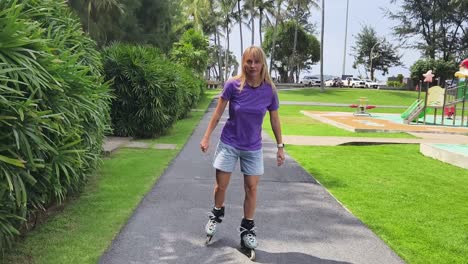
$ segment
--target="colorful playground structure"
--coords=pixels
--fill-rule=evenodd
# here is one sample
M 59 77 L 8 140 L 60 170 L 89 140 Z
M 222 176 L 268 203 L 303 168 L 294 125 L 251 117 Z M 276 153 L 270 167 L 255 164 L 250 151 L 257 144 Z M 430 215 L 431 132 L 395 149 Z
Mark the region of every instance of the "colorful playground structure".
M 375 108 L 376 106 L 368 104 L 368 98 L 366 97 L 360 97 L 359 101 L 358 99 L 358 104 L 352 104 L 348 106 L 357 110 L 353 113 L 353 115 L 358 116 L 371 116 L 371 115 L 367 110 Z
M 423 124 L 426 124 L 426 117 L 429 111 L 433 112 L 433 125 L 445 125 L 445 117 L 452 121 L 452 126 L 459 125 L 463 127 L 465 124 L 465 105 L 468 98 L 468 58 L 460 62 L 460 70 L 455 73 L 455 77 L 459 80 L 457 84 L 444 88 L 438 86 L 434 86 L 427 89 L 424 100 L 420 98 L 418 93 L 418 98 L 401 116 L 404 120 L 406 124 L 412 124 L 414 121 L 417 125 L 422 117 L 423 119 Z M 428 86 L 432 81 L 433 75 L 431 70 L 422 75 L 425 77 L 424 81 Z M 458 109 L 459 111 L 461 106 L 460 124 L 456 123 Z M 440 119 L 440 123 L 437 123 L 437 113 L 440 109 L 442 114 Z M 468 119 L 466 122 L 466 126 L 468 126 Z

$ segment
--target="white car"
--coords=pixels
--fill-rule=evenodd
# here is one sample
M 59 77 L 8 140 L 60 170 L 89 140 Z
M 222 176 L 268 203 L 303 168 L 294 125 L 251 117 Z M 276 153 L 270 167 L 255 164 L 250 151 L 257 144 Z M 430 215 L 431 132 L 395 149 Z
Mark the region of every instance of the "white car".
M 368 88 L 379 88 L 379 84 L 376 82 L 369 79 L 364 79 L 365 83 L 365 87 Z
M 345 86 L 356 88 L 354 87 L 360 87 L 365 88 L 365 81 L 362 80 L 356 77 L 348 77 L 344 83 Z
M 320 78 L 315 76 L 305 76 L 300 80 L 300 84 L 304 84 L 306 86 L 320 86 L 321 84 Z

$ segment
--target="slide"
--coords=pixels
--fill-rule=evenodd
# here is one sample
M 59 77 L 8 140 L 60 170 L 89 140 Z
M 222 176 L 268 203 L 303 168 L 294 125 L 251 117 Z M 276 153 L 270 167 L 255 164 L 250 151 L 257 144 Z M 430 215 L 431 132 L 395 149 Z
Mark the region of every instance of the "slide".
M 401 118 L 406 120 L 414 111 L 419 111 L 421 112 L 419 114 L 419 118 L 422 118 L 424 115 L 424 111 L 421 111 L 420 110 L 421 106 L 423 103 L 423 101 L 421 100 L 416 100 L 406 111 L 401 114 Z

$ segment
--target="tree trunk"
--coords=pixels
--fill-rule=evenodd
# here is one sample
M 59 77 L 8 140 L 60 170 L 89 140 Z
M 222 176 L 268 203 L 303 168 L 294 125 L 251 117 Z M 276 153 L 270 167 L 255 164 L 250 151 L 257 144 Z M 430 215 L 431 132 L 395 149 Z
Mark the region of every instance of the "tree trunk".
M 240 39 L 241 49 L 240 60 L 242 60 L 242 55 L 244 50 L 243 45 L 243 40 L 242 23 L 241 12 L 240 5 L 240 1 L 242 0 L 238 0 L 237 2 L 238 12 L 238 20 L 240 32 Z
M 251 43 L 252 47 L 254 45 L 255 31 L 255 25 L 254 21 L 255 13 L 255 0 L 252 0 L 251 11 Z
M 260 9 L 259 12 L 260 12 L 259 15 L 259 33 L 260 47 L 262 47 L 263 40 L 262 39 L 262 27 L 263 13 L 263 9 Z
M 229 38 L 229 25 L 226 21 L 225 30 L 226 28 L 226 37 L 227 35 L 226 41 L 225 58 L 225 80 L 228 80 L 228 68 L 230 68 L 228 64 L 229 62 L 228 58 L 229 58 L 230 41 Z
M 278 1 L 277 11 L 276 14 L 274 30 L 272 42 L 272 47 L 270 59 L 270 71 L 269 73 L 271 77 L 271 75 L 273 67 L 273 61 L 275 48 L 276 44 L 276 40 L 278 27 L 278 22 L 280 14 L 281 7 L 282 1 Z
M 221 51 L 220 48 L 221 47 L 219 35 L 217 31 L 217 29 L 215 29 L 215 37 L 217 40 L 217 45 L 216 43 L 217 49 L 217 56 L 219 72 L 219 79 L 221 83 L 224 83 L 224 79 L 222 65 Z
M 299 7 L 299 3 L 298 3 L 295 9 L 295 29 L 294 36 L 293 49 L 292 54 L 290 58 L 290 82 L 294 82 L 293 68 L 294 68 L 293 66 L 295 59 L 296 52 L 297 42 L 298 27 L 297 12 Z

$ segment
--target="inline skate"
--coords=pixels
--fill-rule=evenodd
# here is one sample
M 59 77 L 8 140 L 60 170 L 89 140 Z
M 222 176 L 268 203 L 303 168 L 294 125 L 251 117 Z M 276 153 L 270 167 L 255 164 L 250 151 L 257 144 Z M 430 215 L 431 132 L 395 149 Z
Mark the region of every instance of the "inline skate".
M 254 261 L 256 256 L 255 253 L 255 249 L 258 245 L 256 238 L 254 222 L 253 220 L 242 219 L 241 225 L 239 231 L 240 231 L 241 243 L 241 249 L 247 256 L 250 260 Z
M 209 215 L 209 219 L 205 227 L 205 231 L 207 236 L 205 242 L 207 246 L 210 242 L 213 236 L 215 235 L 216 231 L 217 224 L 221 223 L 223 218 L 224 218 L 224 207 L 220 207 L 222 208 L 218 210 L 214 208 L 211 211 Z

